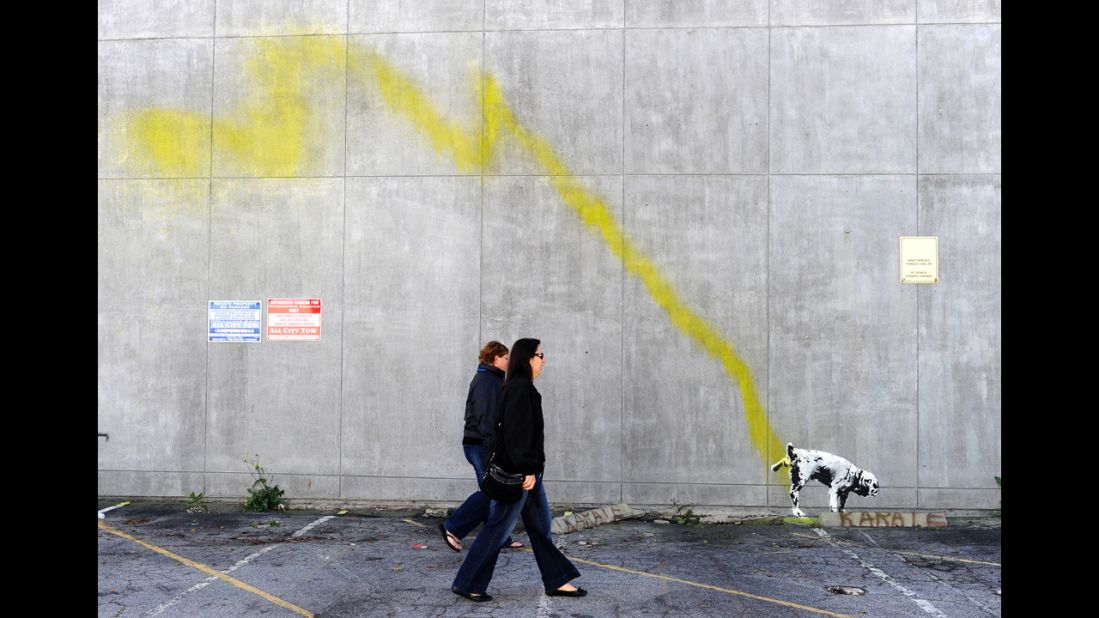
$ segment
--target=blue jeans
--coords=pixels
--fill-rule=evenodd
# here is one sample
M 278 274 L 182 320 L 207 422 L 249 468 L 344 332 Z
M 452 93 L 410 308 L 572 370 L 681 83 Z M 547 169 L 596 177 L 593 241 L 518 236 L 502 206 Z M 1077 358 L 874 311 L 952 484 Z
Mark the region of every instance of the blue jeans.
M 486 522 L 489 514 L 490 499 L 479 490 L 467 497 L 464 503 L 457 508 L 444 523 L 445 528 L 459 539 L 463 539 L 480 524 Z M 488 453 L 484 446 L 476 445 L 464 445 L 463 448 L 466 459 L 474 468 L 478 485 L 483 477 L 487 468 Z M 510 536 L 502 543 L 509 546 L 512 541 Z
M 554 545 L 551 538 L 551 515 L 548 502 L 540 474 L 534 488 L 529 491 L 524 491 L 521 498 L 513 504 L 490 500 L 489 516 L 484 528 L 477 536 L 453 582 L 453 587 L 463 592 L 485 594 L 492 577 L 503 542 L 521 516 L 542 577 L 545 590 L 555 590 L 580 575 L 577 569 Z

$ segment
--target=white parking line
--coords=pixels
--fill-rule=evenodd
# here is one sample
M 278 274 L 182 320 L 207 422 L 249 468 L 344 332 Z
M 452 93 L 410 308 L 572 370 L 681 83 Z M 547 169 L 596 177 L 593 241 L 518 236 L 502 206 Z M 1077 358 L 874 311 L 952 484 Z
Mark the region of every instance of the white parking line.
M 116 505 L 107 507 L 98 511 L 98 519 L 105 519 L 105 513 L 112 510 L 131 504 L 127 501 Z
M 938 618 L 949 618 L 927 600 L 917 598 L 915 593 L 901 585 L 880 569 L 871 564 L 852 551 L 841 547 L 835 543 L 827 532 L 819 528 L 813 530 L 834 548 L 839 550 L 858 561 L 862 566 L 884 582 L 909 598 L 925 612 Z
M 193 592 L 203 589 L 219 579 L 213 575 L 203 581 L 182 592 L 172 599 L 154 608 L 144 615 L 149 616 L 155 616 L 178 603 L 185 597 Z M 226 574 L 230 573 L 283 544 L 281 542 L 262 549 L 242 559 L 228 568 L 219 572 Z M 331 515 L 321 518 L 293 533 L 290 537 L 300 537 L 317 526 L 335 517 Z

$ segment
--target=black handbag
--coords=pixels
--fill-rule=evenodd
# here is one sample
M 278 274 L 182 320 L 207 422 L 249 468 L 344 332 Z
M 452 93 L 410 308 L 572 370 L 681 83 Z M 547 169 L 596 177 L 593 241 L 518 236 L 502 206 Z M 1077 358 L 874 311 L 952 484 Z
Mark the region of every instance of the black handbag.
M 514 474 L 506 472 L 494 463 L 495 453 L 490 458 L 488 468 L 481 484 L 481 491 L 490 498 L 501 502 L 510 503 L 516 502 L 522 497 L 524 474 Z
M 495 425 L 495 431 L 492 437 L 490 447 L 490 456 L 485 474 L 480 484 L 481 491 L 491 499 L 507 503 L 513 503 L 522 498 L 524 475 L 509 473 L 495 464 L 498 450 L 504 448 L 503 437 L 503 415 L 501 411 L 500 416 Z

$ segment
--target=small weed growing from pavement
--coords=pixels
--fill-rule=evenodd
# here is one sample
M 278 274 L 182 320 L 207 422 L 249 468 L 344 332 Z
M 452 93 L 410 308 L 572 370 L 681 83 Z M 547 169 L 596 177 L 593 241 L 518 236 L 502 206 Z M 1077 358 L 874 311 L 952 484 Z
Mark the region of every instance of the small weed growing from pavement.
M 283 524 L 278 520 L 272 519 L 265 522 L 252 522 L 249 526 L 253 528 L 268 527 L 279 527 Z
M 204 492 L 196 494 L 192 491 L 189 496 L 189 507 L 185 511 L 189 513 L 207 512 L 208 508 L 203 504 Z
M 700 523 L 700 517 L 694 514 L 692 508 L 688 505 L 680 505 L 673 499 L 673 506 L 675 506 L 675 512 L 670 519 L 674 523 L 678 525 L 694 525 Z
M 281 500 L 285 492 L 276 485 L 269 485 L 264 475 L 264 471 L 259 462 L 259 454 L 254 455 L 250 461 L 246 453 L 241 460 L 249 467 L 252 476 L 255 480 L 248 490 L 250 496 L 246 501 L 244 507 L 245 511 L 266 512 L 274 510 L 284 510 L 285 506 Z

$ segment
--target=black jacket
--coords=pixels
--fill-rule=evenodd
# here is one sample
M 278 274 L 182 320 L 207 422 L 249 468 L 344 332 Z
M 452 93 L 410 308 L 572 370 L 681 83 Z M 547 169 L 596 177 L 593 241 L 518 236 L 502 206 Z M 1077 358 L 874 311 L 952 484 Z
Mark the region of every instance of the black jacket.
M 500 406 L 504 430 L 504 443 L 500 453 L 500 466 L 509 472 L 529 475 L 543 472 L 545 459 L 544 448 L 544 422 L 540 394 L 529 379 L 522 377 L 514 377 L 504 389 Z
M 463 439 L 463 445 L 486 445 L 494 430 L 499 397 L 505 376 L 505 372 L 492 365 L 479 363 L 476 373 L 470 384 L 465 407 L 465 423 Z

